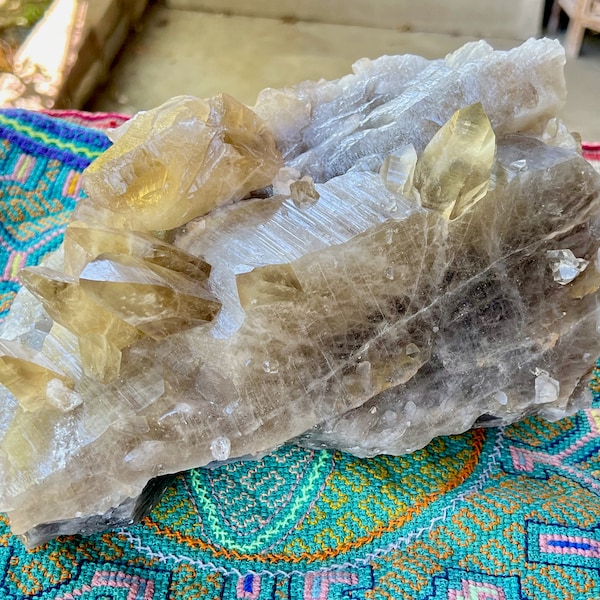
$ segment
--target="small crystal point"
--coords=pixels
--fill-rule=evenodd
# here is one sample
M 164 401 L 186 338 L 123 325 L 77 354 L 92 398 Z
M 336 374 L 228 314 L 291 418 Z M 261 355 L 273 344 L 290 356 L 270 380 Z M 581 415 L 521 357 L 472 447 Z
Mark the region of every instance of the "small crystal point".
M 581 149 L 581 139 L 580 135 L 569 131 L 567 127 L 557 116 L 548 121 L 542 133 L 541 138 L 546 144 L 554 146 L 577 150 Z
M 414 178 L 415 186 L 419 192 L 423 206 L 439 213 L 448 219 L 455 219 L 485 196 L 488 189 L 495 152 L 495 135 L 490 122 L 480 103 L 476 103 L 455 112 L 451 119 L 437 132 L 423 152 L 416 165 Z
M 504 391 L 500 390 L 496 391 L 493 395 L 494 400 L 500 404 L 504 406 L 508 404 L 508 400 L 509 400 L 508 396 Z
M 73 388 L 73 382 L 63 374 L 42 354 L 34 351 L 16 342 L 5 340 L 0 340 L 0 383 L 6 387 L 15 397 L 25 411 L 36 411 L 48 405 L 47 396 L 47 390 L 56 388 L 56 382 L 69 389 Z
M 535 402 L 538 404 L 544 404 L 554 402 L 559 398 L 560 390 L 560 382 L 543 372 L 536 376 L 535 381 Z
M 393 192 L 408 197 L 415 197 L 413 184 L 414 180 L 414 175 L 417 162 L 417 152 L 412 144 L 407 144 L 387 156 L 384 161 L 380 170 L 380 174 L 387 189 Z
M 419 347 L 415 344 L 413 343 L 409 343 L 406 347 L 405 352 L 406 350 L 406 355 L 411 357 L 417 355 L 421 352 L 420 351 Z
M 314 183 L 311 177 L 306 176 L 301 179 L 293 182 L 290 185 L 290 195 L 295 205 L 300 208 L 305 208 L 312 205 L 317 202 L 320 196 L 318 192 L 315 188 Z
M 513 169 L 517 171 L 521 171 L 526 169 L 527 167 L 527 162 L 525 159 L 521 159 L 513 162 L 510 166 Z
M 301 174 L 299 170 L 287 167 L 282 167 L 275 176 L 272 182 L 273 192 L 276 195 L 290 196 L 290 187 L 292 183 L 301 179 Z
M 547 255 L 550 260 L 550 264 L 554 280 L 561 285 L 566 285 L 572 282 L 576 278 L 588 267 L 589 261 L 582 259 L 576 257 L 570 249 L 548 250 Z
M 231 449 L 231 444 L 230 440 L 226 437 L 216 437 L 211 443 L 210 448 L 213 458 L 217 461 L 223 461 L 228 459 L 230 455 Z
M 300 298 L 302 287 L 291 264 L 282 264 L 259 267 L 248 273 L 237 275 L 236 280 L 240 303 L 244 309 L 276 302 L 291 302 Z
M 279 371 L 279 362 L 276 360 L 266 360 L 265 362 L 264 360 L 262 367 L 264 372 L 270 374 L 277 374 Z
M 221 305 L 207 288 L 205 282 L 196 282 L 178 273 L 131 256 L 107 253 L 101 255 L 86 265 L 79 278 L 82 289 L 93 301 L 135 328 L 156 339 L 200 325 L 212 320 L 220 309 Z

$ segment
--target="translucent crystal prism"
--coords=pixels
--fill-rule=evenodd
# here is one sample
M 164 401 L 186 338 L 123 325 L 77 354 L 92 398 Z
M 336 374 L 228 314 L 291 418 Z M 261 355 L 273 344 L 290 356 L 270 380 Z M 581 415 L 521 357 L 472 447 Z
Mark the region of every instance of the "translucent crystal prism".
M 36 411 L 55 402 L 49 401 L 48 395 L 54 397 L 58 386 L 73 389 L 74 383 L 64 374 L 45 356 L 17 343 L 5 340 L 0 340 L 0 379 L 2 383 L 16 398 L 22 408 L 26 411 Z
M 416 165 L 414 175 L 414 185 L 419 192 L 422 204 L 427 208 L 434 210 L 449 219 L 456 219 L 487 194 L 495 152 L 495 135 L 490 122 L 480 102 L 457 111 L 448 122 L 435 135 L 423 152 Z
M 417 154 L 413 145 L 409 144 L 397 150 L 386 157 L 380 170 L 380 174 L 389 190 L 407 197 L 412 197 L 414 189 L 413 185 L 415 168 L 417 163 Z
M 200 325 L 212 320 L 221 308 L 221 304 L 210 292 L 202 282 L 194 281 L 174 271 L 131 256 L 109 253 L 103 253 L 86 265 L 80 275 L 79 282 L 84 293 L 97 305 L 105 307 L 109 312 L 136 329 L 156 339 Z
M 589 263 L 588 260 L 577 258 L 570 249 L 550 250 L 547 254 L 549 258 L 553 276 L 555 281 L 561 285 L 565 285 L 570 283 L 585 270 Z
M 103 335 L 111 339 L 116 346 L 122 348 L 128 345 L 138 338 L 139 334 L 135 329 L 94 302 L 86 295 L 77 278 L 56 270 L 45 267 L 31 267 L 21 271 L 19 275 L 21 281 L 41 303 L 50 317 L 57 323 L 62 325 L 78 336 L 97 334 Z
M 92 260 L 101 254 L 108 252 L 136 257 L 153 264 L 163 267 L 199 281 L 205 281 L 210 274 L 211 266 L 199 257 L 191 255 L 174 246 L 152 236 L 139 232 L 127 230 L 93 226 L 79 222 L 73 222 L 67 228 L 64 239 L 65 255 L 65 270 L 72 275 L 78 276 L 86 265 Z
M 222 94 L 208 100 L 186 97 L 176 98 L 156 109 L 140 113 L 124 126 L 128 134 L 115 136 L 115 144 L 90 166 L 84 176 L 84 186 L 89 196 L 106 209 L 97 225 L 118 226 L 125 217 L 129 228 L 143 232 L 172 229 L 208 212 L 217 205 L 242 198 L 251 191 L 268 185 L 282 164 L 282 159 L 275 146 L 275 140 L 270 130 L 256 114 L 228 95 Z

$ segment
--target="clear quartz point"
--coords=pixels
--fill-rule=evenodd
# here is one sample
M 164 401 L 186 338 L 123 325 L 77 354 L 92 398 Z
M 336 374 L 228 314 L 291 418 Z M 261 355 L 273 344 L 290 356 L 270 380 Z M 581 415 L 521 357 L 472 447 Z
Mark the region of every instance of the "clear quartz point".
M 535 402 L 538 404 L 543 404 L 555 402 L 558 398 L 560 394 L 560 382 L 545 373 L 540 373 L 535 379 Z
M 380 175 L 385 183 L 385 186 L 391 191 L 407 197 L 418 197 L 413 184 L 415 169 L 417 162 L 417 154 L 415 148 L 411 143 L 402 147 L 386 157 L 380 170 Z
M 570 249 L 562 249 L 558 250 L 551 250 L 546 253 L 549 259 L 553 277 L 556 282 L 562 285 L 566 285 L 572 282 L 577 277 L 587 268 L 589 261 L 584 259 L 578 258 L 575 255 Z

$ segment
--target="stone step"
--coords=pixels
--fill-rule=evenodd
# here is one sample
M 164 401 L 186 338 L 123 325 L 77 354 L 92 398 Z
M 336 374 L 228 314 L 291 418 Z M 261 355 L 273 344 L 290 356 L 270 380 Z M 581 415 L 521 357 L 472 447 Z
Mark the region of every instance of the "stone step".
M 292 21 L 298 20 L 348 25 L 355 25 L 390 29 L 482 37 L 504 37 L 516 39 L 526 39 L 540 34 L 544 0 L 465 0 L 421 0 L 417 3 L 406 0 L 308 0 L 299 1 L 295 0 L 254 0 L 250 3 L 246 0 L 166 0 L 166 4 L 171 8 L 257 17 L 277 18 Z

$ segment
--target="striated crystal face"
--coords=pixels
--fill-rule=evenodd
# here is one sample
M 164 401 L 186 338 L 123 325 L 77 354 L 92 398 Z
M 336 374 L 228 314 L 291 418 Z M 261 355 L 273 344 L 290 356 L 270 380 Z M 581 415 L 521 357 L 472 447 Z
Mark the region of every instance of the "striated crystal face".
M 541 132 L 556 115 L 566 96 L 563 68 L 565 59 L 561 48 L 551 40 L 532 40 L 508 52 L 496 52 L 484 41 L 469 44 L 441 60 L 428 61 L 416 56 L 385 56 L 373 61 L 363 59 L 354 65 L 352 74 L 333 82 L 307 82 L 282 90 L 265 90 L 259 94 L 254 110 L 272 127 L 287 166 L 311 175 L 315 181 L 322 182 L 344 173 L 358 164 L 368 164 L 378 169 L 385 157 L 410 142 L 420 154 L 439 129 L 457 110 L 480 102 L 497 136 L 521 132 Z M 557 126 L 553 124 L 547 131 L 548 137 L 558 140 Z
M 220 461 L 251 458 L 292 439 L 309 446 L 339 448 L 363 456 L 414 451 L 438 435 L 457 433 L 474 426 L 509 423 L 534 412 L 555 420 L 589 403 L 586 382 L 600 349 L 596 326 L 600 283 L 599 246 L 600 178 L 578 153 L 576 141 L 555 118 L 564 95 L 563 53 L 558 42 L 533 40 L 510 52 L 495 52 L 483 42 L 472 44 L 440 61 L 398 56 L 359 62 L 347 78 L 261 92 L 254 112 L 224 95 L 207 101 L 181 97 L 139 116 L 112 134 L 116 143 L 85 175 L 89 200 L 80 203 L 65 236 L 64 260 L 22 272 L 27 289 L 4 328 L 0 374 L 5 396 L 0 428 L 0 509 L 9 513 L 13 529 L 32 545 L 53 535 L 99 529 L 127 521 L 149 504 L 144 487 L 154 477 Z
M 330 446 L 366 456 L 382 453 L 402 454 L 422 446 L 424 429 L 460 433 L 475 424 L 498 425 L 535 413 L 554 419 L 576 410 L 587 400 L 587 382 L 599 348 L 595 323 L 599 282 L 595 266 L 580 270 L 570 284 L 556 278 L 552 256 L 564 257 L 563 247 L 597 265 L 597 234 L 589 216 L 598 210 L 597 175 L 588 168 L 593 202 L 572 190 L 581 183 L 579 165 L 586 168 L 576 155 L 523 136 L 511 136 L 499 139 L 493 173 L 495 188 L 460 217 L 447 223 L 447 232 L 435 252 L 441 256 L 438 266 L 421 271 L 432 291 L 425 294 L 426 306 L 414 302 L 421 294 L 411 293 L 407 320 L 426 319 L 427 326 L 418 325 L 419 330 L 430 328 L 433 338 L 427 363 L 406 384 L 384 391 L 350 412 L 323 423 L 303 435 L 299 443 L 315 447 Z M 526 161 L 527 168 L 514 172 L 514 161 Z M 560 221 L 566 227 L 560 231 L 553 229 Z M 403 232 L 412 242 L 416 237 Z M 390 413 L 397 416 L 390 424 Z

